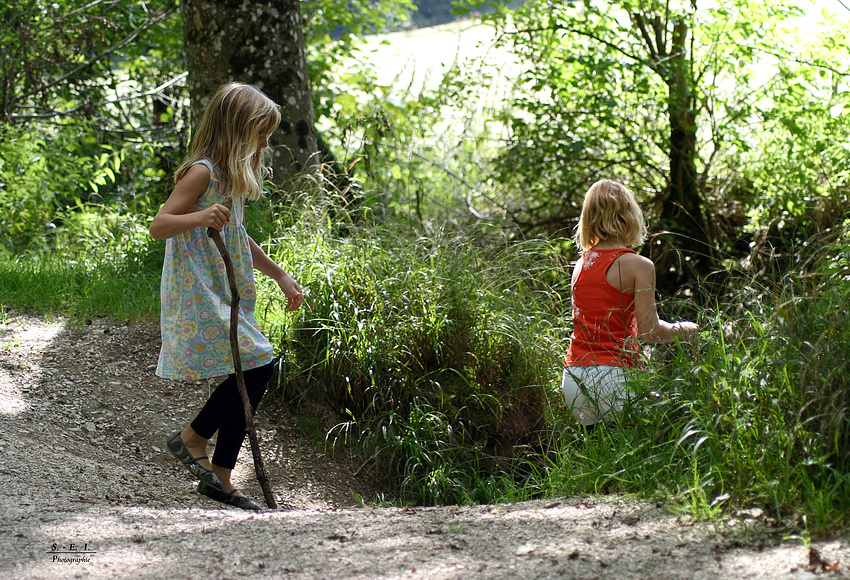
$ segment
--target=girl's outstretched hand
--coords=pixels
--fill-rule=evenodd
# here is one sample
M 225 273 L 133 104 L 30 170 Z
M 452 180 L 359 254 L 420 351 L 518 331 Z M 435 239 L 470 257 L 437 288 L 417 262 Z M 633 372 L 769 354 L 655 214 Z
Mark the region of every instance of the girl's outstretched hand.
M 673 328 L 676 335 L 685 340 L 693 340 L 694 338 L 698 338 L 699 327 L 696 323 L 688 321 L 681 321 L 673 324 Z
M 302 290 L 292 277 L 287 274 L 277 281 L 279 286 L 287 298 L 286 311 L 295 311 L 303 304 L 304 298 Z

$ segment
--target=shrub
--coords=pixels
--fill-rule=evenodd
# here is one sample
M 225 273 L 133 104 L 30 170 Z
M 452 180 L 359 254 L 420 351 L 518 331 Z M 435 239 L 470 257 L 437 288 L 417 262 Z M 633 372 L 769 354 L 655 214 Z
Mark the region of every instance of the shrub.
M 713 517 L 724 506 L 742 507 L 759 504 L 775 516 L 805 515 L 812 529 L 840 524 L 848 509 L 850 454 L 850 388 L 846 379 L 850 365 L 850 317 L 847 306 L 850 295 L 846 234 L 835 234 L 826 243 L 812 240 L 789 273 L 773 281 L 754 275 L 738 277 L 725 299 L 700 312 L 702 342 L 697 345 L 674 344 L 655 347 L 650 365 L 629 384 L 635 402 L 618 418 L 614 429 L 603 429 L 589 438 L 571 435 L 563 439 L 545 484 L 551 494 L 565 494 L 607 491 L 625 491 L 676 499 L 680 509 L 695 517 Z
M 520 458 L 527 446 L 535 445 L 543 427 L 549 387 L 556 382 L 557 361 L 564 350 L 554 345 L 559 335 L 541 307 L 555 295 L 532 284 L 534 276 L 527 268 L 543 268 L 543 244 L 518 244 L 494 253 L 461 234 L 433 239 L 411 239 L 383 233 L 363 233 L 341 241 L 319 236 L 300 252 L 306 261 L 299 276 L 308 293 L 306 312 L 293 326 L 291 340 L 280 348 L 285 353 L 287 374 L 280 397 L 292 405 L 308 403 L 337 419 L 327 437 L 332 444 L 352 444 L 382 472 L 403 500 L 418 502 L 458 502 L 482 499 L 480 480 L 509 473 L 512 459 Z

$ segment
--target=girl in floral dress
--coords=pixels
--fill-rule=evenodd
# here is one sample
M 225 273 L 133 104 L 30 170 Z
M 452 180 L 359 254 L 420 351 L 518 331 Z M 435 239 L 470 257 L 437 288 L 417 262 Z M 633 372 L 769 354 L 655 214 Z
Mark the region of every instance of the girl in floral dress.
M 245 509 L 263 509 L 234 488 L 230 478 L 245 436 L 244 411 L 236 383 L 230 340 L 230 291 L 223 259 L 206 231 L 211 227 L 219 232 L 231 256 L 240 299 L 237 335 L 246 386 L 253 409 L 257 409 L 273 370 L 273 347 L 261 331 L 254 314 L 256 299 L 254 268 L 275 280 L 287 299 L 287 310 L 298 310 L 304 300 L 300 286 L 248 236 L 244 221 L 245 202 L 258 199 L 263 191 L 268 139 L 280 122 L 279 107 L 256 87 L 232 82 L 220 88 L 210 102 L 193 139 L 188 159 L 176 171 L 176 186 L 150 225 L 151 236 L 167 240 L 161 285 L 161 322 L 162 344 L 156 372 L 160 378 L 194 380 L 225 376 L 191 424 L 167 438 L 167 448 L 199 481 L 198 492 L 215 500 Z M 207 442 L 218 432 L 213 459 L 207 458 Z M 224 204 L 231 197 L 231 210 Z

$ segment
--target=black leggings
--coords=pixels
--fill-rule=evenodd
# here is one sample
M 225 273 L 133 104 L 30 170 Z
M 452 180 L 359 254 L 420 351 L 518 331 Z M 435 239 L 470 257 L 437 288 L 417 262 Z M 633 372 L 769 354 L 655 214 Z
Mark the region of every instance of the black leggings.
M 238 390 L 235 374 L 231 374 L 215 389 L 191 425 L 195 432 L 205 439 L 209 439 L 218 432 L 212 463 L 223 468 L 234 469 L 246 432 L 244 409 Z M 243 371 L 247 393 L 253 410 L 257 409 L 273 373 L 274 363 L 265 366 Z

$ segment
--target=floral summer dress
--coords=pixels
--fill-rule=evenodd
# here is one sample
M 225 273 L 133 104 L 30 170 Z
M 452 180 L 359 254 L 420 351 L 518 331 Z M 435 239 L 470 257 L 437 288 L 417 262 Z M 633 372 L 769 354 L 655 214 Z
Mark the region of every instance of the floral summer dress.
M 230 292 L 224 263 L 206 228 L 196 228 L 167 240 L 161 283 L 161 325 L 162 343 L 156 373 L 161 378 L 195 380 L 233 374 L 234 368 L 229 336 L 230 320 Z M 244 224 L 244 197 L 233 201 L 231 220 L 220 234 L 232 258 L 240 299 L 239 303 L 238 340 L 242 365 L 245 370 L 260 367 L 272 362 L 273 348 L 260 329 L 255 317 L 256 291 L 252 257 Z M 199 161 L 209 169 L 212 177 L 207 188 L 190 211 L 200 211 L 216 203 L 223 203 L 227 193 L 220 191 L 215 172 L 208 161 Z

